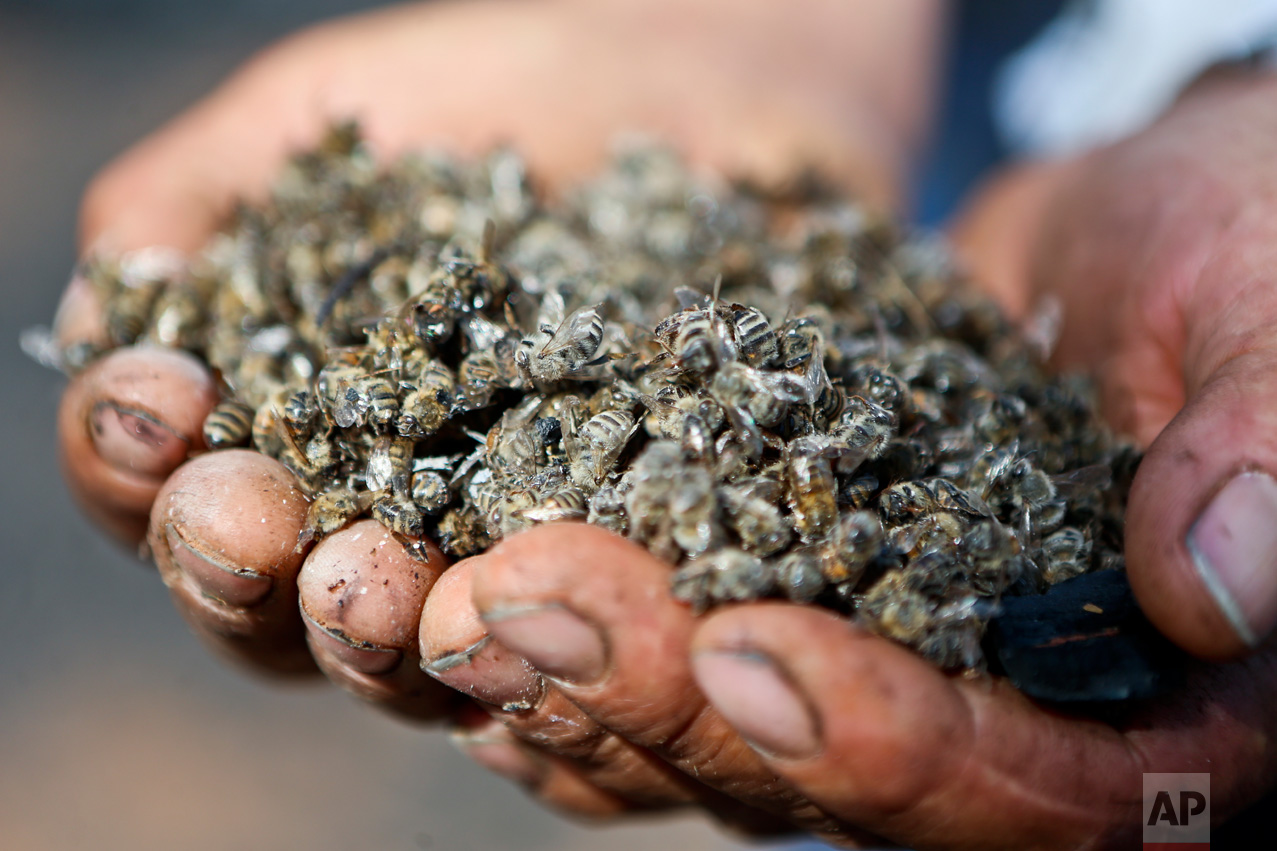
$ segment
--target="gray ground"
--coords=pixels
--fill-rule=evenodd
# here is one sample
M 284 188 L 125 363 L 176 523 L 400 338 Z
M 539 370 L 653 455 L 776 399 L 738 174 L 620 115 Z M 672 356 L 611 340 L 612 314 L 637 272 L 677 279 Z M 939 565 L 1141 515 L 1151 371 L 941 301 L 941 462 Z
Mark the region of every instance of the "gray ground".
M 100 539 L 72 505 L 57 473 L 53 422 L 62 379 L 25 360 L 16 346 L 20 329 L 48 320 L 74 260 L 73 236 L 78 195 L 90 175 L 113 155 L 206 89 L 256 48 L 310 18 L 371 3 L 336 0 L 190 3 L 137 0 L 0 0 L 0 408 L 0 648 L 0 847 L 24 851 L 267 848 L 350 849 L 532 849 L 653 848 L 724 849 L 737 847 L 697 820 L 644 824 L 605 832 L 575 827 L 539 810 L 515 790 L 465 761 L 437 731 L 413 729 L 391 721 L 322 686 L 281 689 L 225 669 L 204 652 L 177 617 L 153 571 Z

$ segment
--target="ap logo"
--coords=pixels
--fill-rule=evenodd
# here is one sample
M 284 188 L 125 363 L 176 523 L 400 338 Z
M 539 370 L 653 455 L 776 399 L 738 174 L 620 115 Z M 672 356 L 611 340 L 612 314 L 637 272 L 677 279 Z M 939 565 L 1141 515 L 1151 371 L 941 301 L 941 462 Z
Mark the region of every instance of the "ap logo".
M 1206 773 L 1195 774 L 1143 774 L 1143 851 L 1197 851 L 1210 848 L 1210 775 Z

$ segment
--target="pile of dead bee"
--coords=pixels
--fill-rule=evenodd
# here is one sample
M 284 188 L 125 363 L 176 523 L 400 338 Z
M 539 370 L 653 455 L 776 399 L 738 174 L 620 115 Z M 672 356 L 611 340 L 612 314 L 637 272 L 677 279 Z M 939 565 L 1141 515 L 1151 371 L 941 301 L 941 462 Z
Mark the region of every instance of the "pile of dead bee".
M 504 537 L 537 524 L 575 520 L 597 524 L 640 543 L 671 564 L 674 593 L 695 607 L 771 597 L 830 607 L 950 668 L 980 665 L 983 630 L 1000 597 L 1034 593 L 1084 572 L 1122 567 L 1122 515 L 1138 454 L 1101 427 L 1085 383 L 1048 376 L 1014 327 L 959 281 L 934 241 L 910 239 L 814 182 L 785 195 L 695 177 L 668 151 L 639 145 L 621 153 L 601 177 L 550 205 L 533 194 L 520 159 L 505 150 L 468 165 L 442 156 L 414 156 L 379 170 L 352 127 L 340 127 L 317 149 L 292 159 L 265 205 L 243 208 L 197 260 L 176 265 L 146 253 L 92 263 L 86 270 L 107 307 L 111 346 L 147 342 L 194 351 L 218 371 L 226 399 L 204 426 L 209 448 L 251 445 L 288 466 L 313 501 L 299 548 L 368 513 L 414 549 L 428 536 L 454 557 L 477 553 Z M 64 352 L 71 369 L 99 352 Z

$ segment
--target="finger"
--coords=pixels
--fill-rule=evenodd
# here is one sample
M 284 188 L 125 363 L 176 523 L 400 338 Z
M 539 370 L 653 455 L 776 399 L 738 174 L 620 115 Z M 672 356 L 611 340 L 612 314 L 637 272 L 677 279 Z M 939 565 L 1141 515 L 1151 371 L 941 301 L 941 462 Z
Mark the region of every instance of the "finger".
M 958 259 L 975 284 L 991 295 L 1013 318 L 1022 319 L 1033 307 L 1030 287 L 1030 262 L 1044 215 L 1061 184 L 1072 177 L 1080 165 L 1076 160 L 1020 164 L 1002 171 L 977 188 L 949 227 L 949 238 Z
M 295 550 L 297 535 L 304 521 L 308 503 L 291 474 L 278 462 L 247 449 L 207 453 L 183 465 L 162 485 L 151 513 L 148 541 L 162 577 L 183 614 L 195 631 L 218 651 L 259 672 L 275 674 L 307 674 L 315 672 L 297 611 L 297 575 L 304 557 Z
M 1143 766 L 1124 738 L 1111 726 L 1045 713 L 1000 681 L 950 679 L 907 650 L 857 628 L 829 612 L 783 604 L 756 604 L 713 613 L 700 628 L 692 644 L 697 681 L 715 707 L 740 731 L 770 768 L 831 814 L 913 847 L 968 848 L 1084 847 L 1118 827 L 1129 841 L 1138 835 Z M 1182 765 L 1147 770 L 1189 770 Z
M 99 348 L 107 346 L 108 336 L 101 303 L 89 280 L 81 274 L 75 274 L 65 290 L 56 312 L 53 324 L 55 341 L 61 350 L 65 351 L 76 344 L 89 344 Z
M 142 538 L 153 500 L 167 476 L 192 454 L 203 449 L 202 423 L 219 398 L 209 372 L 191 355 L 171 350 L 141 347 L 118 350 L 95 364 L 71 381 L 60 404 L 58 428 L 63 467 L 73 495 L 88 514 L 119 538 L 134 543 Z
M 441 682 L 491 706 L 496 717 L 534 752 L 566 760 L 583 779 L 632 805 L 647 808 L 681 806 L 712 795 L 708 789 L 683 777 L 651 754 L 603 728 L 542 678 L 524 659 L 492 639 L 471 600 L 473 577 L 486 557 L 481 556 L 458 563 L 443 576 L 430 592 L 421 621 L 420 644 L 424 670 Z
M 406 717 L 431 719 L 439 717 L 457 698 L 421 671 L 417 633 L 427 595 L 447 566 L 443 555 L 432 544 L 426 543 L 427 561 L 414 559 L 392 533 L 375 520 L 360 520 L 322 540 L 307 557 L 299 575 L 300 608 L 309 645 L 321 669 L 336 683 L 358 696 Z
M 1232 657 L 1256 647 L 1277 625 L 1277 479 L 1277 302 L 1265 276 L 1277 257 L 1258 258 L 1240 250 L 1215 263 L 1196 288 L 1212 296 L 1192 310 L 1184 356 L 1187 403 L 1151 445 L 1136 475 L 1127 513 L 1127 557 L 1132 586 L 1148 616 L 1168 636 L 1196 655 L 1214 658 Z
M 496 640 L 528 660 L 591 718 L 619 736 L 658 755 L 683 772 L 741 802 L 781 816 L 807 828 L 829 828 L 829 818 L 787 787 L 704 701 L 692 677 L 687 649 L 696 622 L 689 609 L 674 600 L 669 592 L 670 567 L 632 543 L 592 526 L 541 527 L 511 538 L 488 553 L 475 575 L 473 597 L 483 621 Z
M 522 741 L 504 725 L 481 710 L 473 709 L 468 713 L 464 713 L 450 733 L 450 739 L 456 747 L 482 767 L 522 787 L 542 804 L 566 815 L 581 819 L 598 820 L 614 817 L 641 810 L 633 804 L 596 786 L 584 777 L 567 761 L 559 759 Z

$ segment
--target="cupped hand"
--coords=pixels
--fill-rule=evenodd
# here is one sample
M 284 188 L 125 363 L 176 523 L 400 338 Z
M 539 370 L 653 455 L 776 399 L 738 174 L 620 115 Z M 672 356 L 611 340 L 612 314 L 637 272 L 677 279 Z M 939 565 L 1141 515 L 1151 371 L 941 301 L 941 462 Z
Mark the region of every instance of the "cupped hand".
M 698 620 L 668 595 L 669 567 L 628 542 L 587 527 L 535 529 L 453 569 L 428 600 L 420 653 L 435 677 L 489 704 L 504 729 L 477 724 L 476 756 L 524 783 L 549 802 L 571 807 L 558 791 L 569 781 L 608 796 L 616 808 L 640 809 L 652 801 L 695 803 L 732 820 L 734 804 L 848 845 L 881 836 L 917 848 L 1118 848 L 1139 841 L 1143 773 L 1210 772 L 1213 818 L 1221 822 L 1272 788 L 1276 778 L 1277 641 L 1271 635 L 1277 605 L 1277 403 L 1274 399 L 1277 245 L 1277 78 L 1251 77 L 1204 83 L 1143 134 L 1076 160 L 1022 168 L 997 182 L 975 205 L 957 232 L 968 260 L 1013 311 L 1026 318 L 1044 298 L 1062 307 L 1055 359 L 1061 367 L 1092 370 L 1112 422 L 1149 446 L 1130 496 L 1126 554 L 1133 586 L 1154 624 L 1195 655 L 1182 689 L 1148 704 L 1128 706 L 1103 721 L 1069 716 L 1033 703 L 1000 681 L 946 677 L 907 651 L 821 611 L 775 603 L 734 606 Z
M 851 10 L 836 0 L 818 0 L 800 17 L 772 4 L 701 0 L 685 3 L 490 0 L 403 6 L 314 27 L 267 50 L 209 96 L 119 158 L 92 182 L 82 207 L 81 246 L 86 253 L 115 253 L 157 247 L 189 253 L 199 249 L 239 199 L 261 199 L 287 155 L 315 144 L 333 121 L 357 118 L 373 151 L 387 160 L 408 149 L 438 146 L 471 154 L 513 141 L 549 187 L 596 171 L 618 132 L 649 131 L 671 140 L 692 162 L 781 182 L 816 162 L 880 206 L 891 204 L 925 108 L 926 60 L 893 74 L 904 55 L 924 56 L 935 31 L 935 3 L 876 0 Z M 104 528 L 129 545 L 147 539 L 165 582 L 195 630 L 220 651 L 270 675 L 303 674 L 319 668 L 352 691 L 413 716 L 436 716 L 453 700 L 418 667 L 417 625 L 426 597 L 445 566 L 437 551 L 424 563 L 413 560 L 375 524 L 356 523 L 306 553 L 294 550 L 307 502 L 283 467 L 253 452 L 205 453 L 200 429 L 219 392 L 205 367 L 186 353 L 139 347 L 115 351 L 72 380 L 61 404 L 59 430 L 65 475 L 77 500 Z M 55 330 L 63 345 L 104 338 L 100 308 L 87 281 L 75 280 L 64 297 Z
M 1199 657 L 1233 658 L 1259 647 L 1277 624 L 1277 364 L 1277 152 L 1277 75 L 1248 74 L 1207 80 L 1188 92 L 1162 120 L 1137 137 L 1071 162 L 1026 168 L 993 185 L 958 231 L 977 275 L 990 280 L 1022 315 L 1047 300 L 1056 303 L 1062 325 L 1053 360 L 1061 368 L 1087 370 L 1098 380 L 1103 410 L 1111 423 L 1149 447 L 1134 484 L 1127 516 L 1127 561 L 1133 587 L 1146 613 L 1165 634 Z
M 438 679 L 486 703 L 497 724 L 473 722 L 457 738 L 477 760 L 523 785 L 548 804 L 579 812 L 578 801 L 607 801 L 611 811 L 640 812 L 653 806 L 694 805 L 750 832 L 788 828 L 813 833 L 839 845 L 881 847 L 888 840 L 920 849 L 1125 848 L 1141 835 L 1142 772 L 1211 772 L 1212 812 L 1224 818 L 1258 796 L 1277 772 L 1270 743 L 1277 727 L 1269 708 L 1277 687 L 1272 646 L 1239 663 L 1193 665 L 1185 689 L 1162 701 L 1132 708 L 1113 724 L 1043 709 L 1000 680 L 946 676 L 915 654 L 825 611 L 778 602 L 733 606 L 699 618 L 669 595 L 670 567 L 633 543 L 591 526 L 532 529 L 450 569 L 428 598 L 421 633 L 421 657 Z

